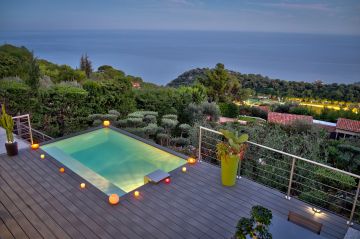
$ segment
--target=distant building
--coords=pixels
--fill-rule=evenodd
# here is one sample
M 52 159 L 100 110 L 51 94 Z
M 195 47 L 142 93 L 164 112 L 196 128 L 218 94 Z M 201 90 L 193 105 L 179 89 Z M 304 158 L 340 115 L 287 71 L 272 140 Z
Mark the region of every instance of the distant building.
M 141 88 L 141 86 L 139 82 L 132 82 L 132 87 L 135 88 Z
M 352 120 L 343 118 L 339 118 L 337 121 L 336 128 L 336 137 L 341 136 L 345 137 L 347 136 L 351 136 L 360 137 L 360 121 Z
M 279 124 L 284 125 L 290 125 L 294 123 L 296 121 L 300 121 L 305 122 L 311 124 L 313 123 L 313 117 L 311 116 L 301 115 L 289 114 L 285 113 L 269 112 L 268 115 L 268 122 L 271 123 Z
M 335 137 L 333 135 L 336 131 L 336 123 L 333 123 L 325 121 L 317 120 L 313 120 L 313 124 L 316 126 L 321 128 L 325 130 L 333 136 L 331 137 Z

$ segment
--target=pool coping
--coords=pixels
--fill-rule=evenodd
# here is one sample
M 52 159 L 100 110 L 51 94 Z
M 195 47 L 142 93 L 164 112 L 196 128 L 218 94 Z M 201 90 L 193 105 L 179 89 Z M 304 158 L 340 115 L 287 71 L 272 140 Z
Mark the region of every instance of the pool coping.
M 105 128 L 108 128 L 115 131 L 119 133 L 121 133 L 127 136 L 142 142 L 159 149 L 183 159 L 187 160 L 190 156 L 180 153 L 168 148 L 158 144 L 150 140 L 142 138 L 136 135 L 121 129 L 117 128 L 113 126 L 103 127 L 105 126 L 96 126 L 98 127 L 94 127 L 78 132 L 67 135 L 57 138 L 41 143 L 40 142 L 40 146 L 43 146 L 48 144 L 53 143 L 70 138 L 77 136 L 94 131 Z

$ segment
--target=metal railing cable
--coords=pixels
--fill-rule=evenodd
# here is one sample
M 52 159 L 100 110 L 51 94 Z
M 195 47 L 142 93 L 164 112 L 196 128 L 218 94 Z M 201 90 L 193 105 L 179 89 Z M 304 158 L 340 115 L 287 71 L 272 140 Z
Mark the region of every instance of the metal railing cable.
M 315 208 L 321 208 L 347 218 L 347 223 L 352 224 L 354 220 L 360 223 L 360 204 L 359 200 L 360 182 L 360 176 L 331 166 L 272 148 L 251 141 L 247 141 L 248 147 L 243 160 L 239 161 L 238 178 L 245 177 L 269 187 L 285 193 L 285 198 L 289 200 L 294 197 L 312 205 Z M 198 148 L 198 161 L 204 161 L 215 165 L 220 166 L 216 153 L 216 144 L 224 140 L 224 138 L 221 132 L 200 126 Z
M 39 143 L 50 140 L 54 139 L 53 138 L 39 131 L 32 128 L 29 114 L 24 114 L 26 115 L 21 115 L 12 117 L 14 121 L 14 130 L 13 132 L 20 138 L 24 140 L 29 142 L 31 144 L 35 143 L 33 142 Z

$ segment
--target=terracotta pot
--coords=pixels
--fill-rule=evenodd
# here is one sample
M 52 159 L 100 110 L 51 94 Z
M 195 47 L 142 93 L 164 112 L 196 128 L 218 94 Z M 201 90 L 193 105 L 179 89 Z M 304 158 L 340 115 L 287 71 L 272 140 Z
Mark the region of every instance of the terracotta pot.
M 18 154 L 18 146 L 17 142 L 10 143 L 6 142 L 5 145 L 5 146 L 7 153 L 8 156 L 14 156 Z

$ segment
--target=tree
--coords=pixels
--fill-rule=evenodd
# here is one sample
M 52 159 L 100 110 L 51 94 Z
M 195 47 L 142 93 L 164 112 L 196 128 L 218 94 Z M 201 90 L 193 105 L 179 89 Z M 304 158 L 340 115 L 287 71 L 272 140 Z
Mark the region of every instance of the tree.
M 93 70 L 92 67 L 92 63 L 89 59 L 89 58 L 86 53 L 85 55 L 82 55 L 80 61 L 80 69 L 86 73 L 87 78 L 90 78 L 90 76 Z
M 33 56 L 33 54 L 32 53 L 32 58 L 29 64 L 28 77 L 28 78 L 26 81 L 27 84 L 33 89 L 37 89 L 39 88 L 39 84 L 40 72 L 39 66 L 37 62 L 37 58 Z
M 205 77 L 199 78 L 199 82 L 204 85 L 207 89 L 207 94 L 209 98 L 209 101 L 219 101 L 224 102 L 231 101 L 233 97 L 238 91 L 241 86 L 237 78 L 234 76 L 228 73 L 223 64 L 218 63 L 214 69 L 208 70 L 205 73 Z

